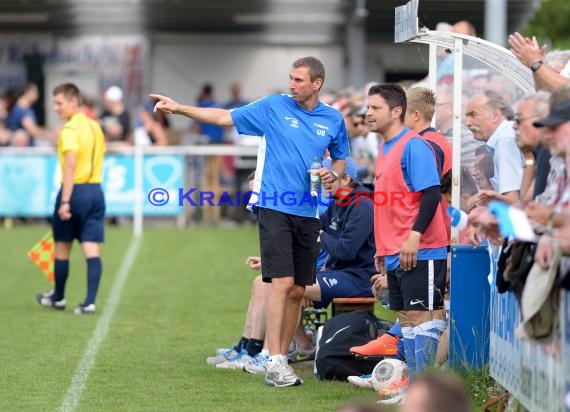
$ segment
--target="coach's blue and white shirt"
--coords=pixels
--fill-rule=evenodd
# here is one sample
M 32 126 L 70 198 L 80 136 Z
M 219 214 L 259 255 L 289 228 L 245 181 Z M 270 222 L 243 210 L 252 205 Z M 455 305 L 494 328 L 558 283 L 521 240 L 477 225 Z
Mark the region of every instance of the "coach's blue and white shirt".
M 320 161 L 328 147 L 332 159 L 345 159 L 349 154 L 348 138 L 342 114 L 335 109 L 321 102 L 311 111 L 304 110 L 290 95 L 281 94 L 268 96 L 242 107 L 232 110 L 231 114 L 235 127 L 240 134 L 263 136 L 259 149 L 254 192 L 259 193 L 259 206 L 298 216 L 309 217 L 317 217 L 316 207 L 309 194 L 310 178 L 308 171 L 315 155 Z

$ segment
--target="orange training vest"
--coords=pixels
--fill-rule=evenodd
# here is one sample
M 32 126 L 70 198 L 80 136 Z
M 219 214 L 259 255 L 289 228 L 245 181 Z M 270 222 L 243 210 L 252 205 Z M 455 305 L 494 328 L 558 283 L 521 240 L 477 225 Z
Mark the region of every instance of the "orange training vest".
M 400 252 L 401 245 L 405 242 L 417 218 L 422 197 L 421 192 L 410 192 L 403 176 L 401 161 L 406 143 L 413 137 L 418 137 L 415 132 L 409 130 L 396 142 L 387 155 L 383 155 L 384 142 L 380 145 L 376 167 L 375 190 L 373 199 L 374 205 L 374 226 L 376 249 L 376 256 L 383 256 L 393 255 Z M 429 226 L 420 238 L 420 249 L 444 247 L 448 246 L 449 242 L 440 203 Z

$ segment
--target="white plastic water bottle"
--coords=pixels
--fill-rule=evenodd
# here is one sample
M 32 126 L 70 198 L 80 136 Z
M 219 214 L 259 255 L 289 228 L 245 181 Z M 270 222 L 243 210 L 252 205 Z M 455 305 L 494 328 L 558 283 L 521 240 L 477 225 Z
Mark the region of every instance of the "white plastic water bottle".
M 467 225 L 468 221 L 468 215 L 463 211 L 459 209 L 452 206 L 447 207 L 447 213 L 451 219 L 451 226 L 460 230 L 464 229 Z
M 312 197 L 317 197 L 321 190 L 321 182 L 320 177 L 316 172 L 322 167 L 320 162 L 317 156 L 314 156 L 313 161 L 311 164 L 309 171 L 310 175 L 310 193 Z

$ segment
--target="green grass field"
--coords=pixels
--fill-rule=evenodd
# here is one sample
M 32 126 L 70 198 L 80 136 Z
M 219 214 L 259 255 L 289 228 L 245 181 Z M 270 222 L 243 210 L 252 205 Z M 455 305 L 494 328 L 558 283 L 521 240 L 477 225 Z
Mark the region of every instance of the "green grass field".
M 374 392 L 352 387 L 349 383 L 319 381 L 313 378 L 311 367 L 296 368 L 306 384 L 295 388 L 276 389 L 263 385 L 263 376 L 232 370 L 220 370 L 205 363 L 205 357 L 212 356 L 215 348 L 233 345 L 241 335 L 251 280 L 255 274 L 244 265 L 247 255 L 258 255 L 257 229 L 250 227 L 235 229 L 146 229 L 105 338 L 100 345 L 76 410 L 91 411 L 331 411 L 343 402 L 356 398 L 375 399 Z M 66 297 L 69 306 L 64 313 L 41 308 L 34 300 L 35 293 L 49 290 L 51 285 L 27 257 L 26 252 L 48 229 L 47 225 L 0 230 L 0 243 L 3 248 L 1 297 L 0 302 L 0 411 L 47 411 L 60 409 L 84 353 L 109 300 L 112 287 L 131 240 L 130 229 L 109 229 L 103 249 L 103 277 L 97 303 L 97 315 L 83 317 L 75 316 L 70 312 L 85 297 L 85 264 L 77 247 L 73 253 Z

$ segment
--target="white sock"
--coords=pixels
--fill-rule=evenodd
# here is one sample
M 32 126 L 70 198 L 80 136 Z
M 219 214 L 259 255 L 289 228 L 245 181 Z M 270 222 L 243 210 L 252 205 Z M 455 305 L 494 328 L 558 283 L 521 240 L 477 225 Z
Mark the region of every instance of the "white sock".
M 267 367 L 268 369 L 272 369 L 274 368 L 282 362 L 282 355 L 272 355 L 274 356 L 269 356 L 268 366 Z

